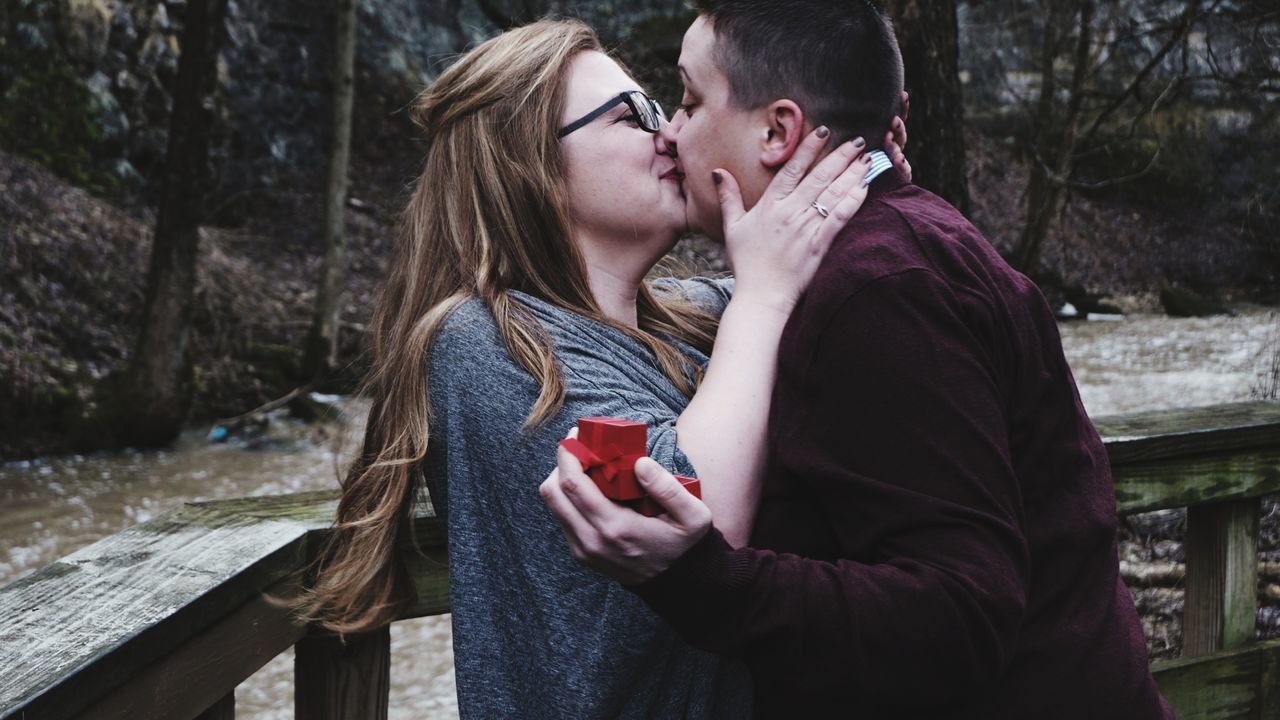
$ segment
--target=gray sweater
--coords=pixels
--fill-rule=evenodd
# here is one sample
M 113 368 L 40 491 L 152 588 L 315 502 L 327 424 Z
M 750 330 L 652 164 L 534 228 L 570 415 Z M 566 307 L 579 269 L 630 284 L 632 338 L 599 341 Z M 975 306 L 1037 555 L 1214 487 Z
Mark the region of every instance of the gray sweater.
M 521 427 L 539 392 L 536 382 L 510 358 L 487 307 L 477 298 L 464 303 L 446 320 L 430 358 L 430 387 L 433 422 L 426 471 L 427 484 L 437 511 L 447 518 L 457 691 L 462 718 L 740 718 L 750 716 L 751 688 L 743 665 L 690 648 L 630 592 L 574 562 L 558 525 L 539 496 L 538 487 L 553 467 L 556 444 L 580 417 L 603 415 L 642 421 L 649 426 L 648 454 L 676 473 L 694 476 L 696 471 L 676 445 L 675 421 L 688 402 L 657 367 L 648 349 L 616 330 L 518 292 L 514 294 L 551 334 L 568 393 L 564 407 L 545 426 L 522 432 Z M 718 315 L 728 300 L 732 281 L 694 280 L 679 284 L 692 300 Z M 706 356 L 685 347 L 705 367 Z

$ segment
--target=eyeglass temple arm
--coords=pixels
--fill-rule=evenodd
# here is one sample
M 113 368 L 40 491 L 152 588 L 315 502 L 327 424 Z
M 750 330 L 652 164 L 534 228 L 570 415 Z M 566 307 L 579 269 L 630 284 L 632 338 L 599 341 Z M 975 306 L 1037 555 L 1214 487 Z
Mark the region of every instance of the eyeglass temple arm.
M 568 134 L 584 126 L 619 104 L 625 102 L 625 95 L 618 95 L 610 101 L 602 105 L 595 110 L 563 128 L 558 132 L 557 137 L 562 138 Z

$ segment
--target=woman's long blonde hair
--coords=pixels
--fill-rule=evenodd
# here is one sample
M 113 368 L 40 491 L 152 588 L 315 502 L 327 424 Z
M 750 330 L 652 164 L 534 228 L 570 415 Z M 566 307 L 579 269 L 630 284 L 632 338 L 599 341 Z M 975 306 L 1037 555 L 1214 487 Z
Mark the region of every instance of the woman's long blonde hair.
M 401 556 L 409 532 L 431 430 L 427 372 L 433 340 L 449 313 L 469 297 L 480 297 L 489 308 L 511 357 L 539 383 L 541 391 L 525 422 L 526 428 L 545 422 L 564 404 L 565 388 L 548 333 L 510 293 L 516 289 L 624 331 L 651 349 L 660 368 L 689 397 L 697 385 L 696 367 L 662 335 L 677 338 L 709 353 L 716 320 L 679 299 L 654 297 L 643 285 L 638 296 L 638 330 L 606 319 L 591 293 L 582 256 L 574 244 L 557 133 L 566 92 L 566 64 L 578 52 L 603 50 L 592 29 L 573 20 L 545 20 L 509 31 L 480 45 L 460 59 L 413 103 L 412 119 L 426 134 L 425 164 L 401 220 L 397 247 L 371 326 L 371 369 L 362 390 L 373 399 L 361 450 L 344 479 L 335 523 L 321 556 L 314 587 L 294 603 L 300 617 L 342 634 L 371 630 L 393 621 L 415 595 Z

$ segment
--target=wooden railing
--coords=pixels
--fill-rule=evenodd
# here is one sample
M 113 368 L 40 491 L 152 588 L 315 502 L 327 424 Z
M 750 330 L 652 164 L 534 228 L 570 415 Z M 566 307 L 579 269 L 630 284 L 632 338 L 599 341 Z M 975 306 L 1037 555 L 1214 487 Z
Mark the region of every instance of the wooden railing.
M 80 550 L 0 590 L 0 719 L 57 720 L 62 718 L 221 719 L 234 717 L 234 688 L 277 654 L 295 645 L 295 705 L 298 718 L 386 718 L 390 670 L 387 631 L 340 641 L 293 624 L 287 613 L 263 595 L 294 593 L 331 520 L 335 498 L 328 492 L 189 504 Z M 1123 514 L 1188 506 L 1184 658 L 1155 663 L 1156 679 L 1183 719 L 1280 717 L 1280 641 L 1253 641 L 1257 599 L 1257 556 L 1260 495 L 1280 492 L 1280 403 L 1250 403 L 1103 418 L 1096 422 L 1105 439 L 1115 475 L 1118 510 Z M 443 528 L 427 508 L 416 520 L 416 552 L 406 549 L 420 600 L 404 615 L 405 619 L 449 611 Z
M 1154 668 L 1161 689 L 1183 720 L 1203 718 L 1267 718 L 1280 716 L 1280 641 L 1256 642 L 1260 496 L 1280 492 L 1280 403 L 1246 403 L 1099 418 L 1095 423 L 1106 442 L 1115 480 L 1118 509 L 1121 515 L 1187 506 L 1187 525 L 1184 546 L 1186 565 L 1182 659 L 1155 663 Z
M 82 718 L 228 719 L 234 717 L 234 688 L 275 656 L 295 645 L 295 704 L 299 718 L 386 718 L 390 635 L 385 631 L 342 642 L 295 625 L 286 610 L 263 595 L 293 595 L 332 518 L 336 501 L 333 493 L 302 494 L 189 504 L 75 552 L 0 591 L 0 718 L 31 720 Z M 418 552 L 406 552 L 419 598 L 404 618 L 449 612 L 443 529 L 427 508 L 415 525 Z

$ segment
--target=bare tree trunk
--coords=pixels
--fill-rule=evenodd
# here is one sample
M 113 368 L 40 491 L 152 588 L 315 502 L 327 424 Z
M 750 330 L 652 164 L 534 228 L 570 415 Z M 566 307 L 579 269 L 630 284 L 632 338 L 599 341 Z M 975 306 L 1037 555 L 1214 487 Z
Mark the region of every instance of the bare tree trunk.
M 209 154 L 215 112 L 216 60 L 228 0 L 189 0 L 182 38 L 175 97 L 170 122 L 165 173 L 149 269 L 143 323 L 139 340 L 125 376 L 126 395 L 115 401 L 129 403 L 118 416 L 120 423 L 111 429 L 122 444 L 140 446 L 156 446 L 170 443 L 178 434 L 189 412 L 192 396 L 192 366 L 188 348 L 199 244 L 199 229 L 213 177 Z
M 1033 141 L 1030 163 L 1030 180 L 1027 193 L 1026 220 L 1015 247 L 1014 266 L 1027 274 L 1033 274 L 1039 261 L 1040 249 L 1053 216 L 1050 199 L 1050 179 L 1043 155 L 1052 142 L 1055 130 L 1055 97 L 1057 92 L 1056 63 L 1063 21 L 1058 0 L 1049 0 L 1049 10 L 1046 16 L 1041 48 L 1041 78 L 1035 121 L 1036 135 Z
M 910 146 L 908 154 L 916 183 L 945 199 L 966 215 L 970 210 L 970 201 L 967 182 L 963 108 L 958 59 L 959 36 L 955 2 L 951 0 L 895 0 L 889 3 L 903 57 L 907 89 L 911 92 L 909 127 Z
M 324 222 L 325 249 L 317 291 L 312 324 L 307 337 L 302 365 L 304 377 L 315 381 L 328 374 L 335 365 L 338 344 L 339 316 L 347 268 L 344 211 L 348 189 L 348 177 L 354 93 L 354 66 L 357 14 L 354 0 L 337 0 L 336 46 L 333 70 L 332 132 Z
M 1066 22 L 1070 17 L 1051 8 L 1046 24 L 1044 53 L 1042 57 L 1040 97 L 1037 112 L 1037 134 L 1031 158 L 1031 178 L 1028 190 L 1027 217 L 1016 247 L 1013 266 L 1031 276 L 1038 268 L 1043 246 L 1053 219 L 1061 206 L 1076 147 L 1080 111 L 1084 95 L 1084 84 L 1089 68 L 1094 3 L 1090 0 L 1077 0 L 1079 22 L 1073 61 L 1073 75 L 1068 97 L 1068 106 L 1063 113 L 1054 102 L 1057 89 L 1055 74 L 1058 22 Z

